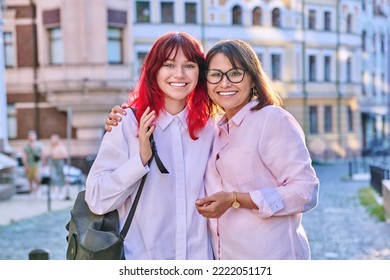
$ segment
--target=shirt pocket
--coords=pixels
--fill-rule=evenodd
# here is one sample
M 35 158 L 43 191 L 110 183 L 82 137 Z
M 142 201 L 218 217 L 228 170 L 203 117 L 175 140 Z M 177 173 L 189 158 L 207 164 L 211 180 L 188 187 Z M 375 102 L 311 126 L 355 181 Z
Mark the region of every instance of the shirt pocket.
M 250 149 L 237 148 L 233 148 L 226 151 L 220 153 L 219 158 L 216 163 L 216 167 L 218 171 L 222 178 L 221 178 L 225 185 L 230 185 L 235 186 L 244 185 L 253 182 L 254 178 L 254 169 L 256 158 L 257 153 Z

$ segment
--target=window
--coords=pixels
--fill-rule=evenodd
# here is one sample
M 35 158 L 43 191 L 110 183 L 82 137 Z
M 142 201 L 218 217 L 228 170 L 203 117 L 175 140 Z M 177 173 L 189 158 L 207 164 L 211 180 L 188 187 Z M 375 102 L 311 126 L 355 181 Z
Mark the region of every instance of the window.
M 276 8 L 272 10 L 272 26 L 277 27 L 281 27 L 281 20 L 280 9 L 278 8 Z
M 109 27 L 108 30 L 108 40 L 107 53 L 108 63 L 111 64 L 119 64 L 123 63 L 123 53 L 122 28 L 114 27 Z
M 352 80 L 352 60 L 350 56 L 348 59 L 347 57 L 346 66 L 346 80 L 349 84 Z
M 386 94 L 386 89 L 385 91 L 386 87 L 386 84 L 385 75 L 383 72 L 381 75 L 381 82 L 382 92 L 382 96 L 385 96 Z
M 384 54 L 385 54 L 385 35 L 383 34 L 381 34 L 380 39 L 380 45 L 381 53 Z
M 174 3 L 172 2 L 161 2 L 161 22 L 164 23 L 173 23 L 174 21 Z
M 365 75 L 364 71 L 362 71 L 361 76 L 361 80 L 363 81 L 361 85 L 362 85 L 362 94 L 364 97 L 367 93 L 366 90 Z
M 13 43 L 13 34 L 9 32 L 4 32 L 4 55 L 5 55 L 4 59 L 5 67 L 11 67 L 15 66 L 14 46 Z
M 312 55 L 310 55 L 309 58 L 309 80 L 312 81 L 316 81 L 316 56 Z
M 260 53 L 257 52 L 256 54 L 261 64 L 264 64 L 262 63 L 263 59 L 263 55 L 264 54 Z
M 353 130 L 354 125 L 353 120 L 353 112 L 351 106 L 347 106 L 347 126 L 348 126 L 347 128 L 349 132 L 352 132 Z
M 330 79 L 331 69 L 331 57 L 329 56 L 325 56 L 324 59 L 324 81 L 328 82 L 332 79 Z
M 353 15 L 349 14 L 347 15 L 346 30 L 347 33 L 351 33 L 352 31 L 352 16 Z
M 273 54 L 271 55 L 272 71 L 272 79 L 280 80 L 281 78 L 281 55 L 279 54 Z
M 16 108 L 14 104 L 7 104 L 7 112 L 8 128 L 8 135 L 9 139 L 16 139 L 17 137 L 17 113 Z
M 63 55 L 62 36 L 62 32 L 60 27 L 58 27 L 54 28 L 48 29 L 49 37 L 49 48 L 50 64 L 57 65 L 59 65 L 63 63 Z
M 331 29 L 331 13 L 328 11 L 327 10 L 324 14 L 324 30 L 326 31 L 330 31 Z
M 242 25 L 242 10 L 240 6 L 237 5 L 233 7 L 232 12 L 232 24 L 235 25 Z
M 253 9 L 252 16 L 253 17 L 252 20 L 252 24 L 255 25 L 261 25 L 262 19 L 262 11 L 260 7 L 257 7 Z
M 376 94 L 376 90 L 375 83 L 376 78 L 375 73 L 372 73 L 372 84 L 371 82 L 372 88 L 372 93 L 375 97 Z
M 309 106 L 309 124 L 310 134 L 317 134 L 318 132 L 318 117 L 317 106 Z
M 365 51 L 366 51 L 366 32 L 364 29 L 362 32 L 362 50 Z
M 196 3 L 185 3 L 185 23 L 196 23 L 197 21 L 196 16 L 197 18 L 196 7 Z
M 138 74 L 140 73 L 144 62 L 147 54 L 146 52 L 138 52 L 137 55 L 137 60 L 138 70 Z
M 324 109 L 324 130 L 327 134 L 328 133 L 332 132 L 332 106 L 327 105 Z
M 149 2 L 139 1 L 137 1 L 136 4 L 136 18 L 138 23 L 146 23 L 150 22 L 150 6 Z
M 315 30 L 316 18 L 316 14 L 315 10 L 309 10 L 309 17 L 308 24 L 308 28 L 313 30 L 314 28 Z

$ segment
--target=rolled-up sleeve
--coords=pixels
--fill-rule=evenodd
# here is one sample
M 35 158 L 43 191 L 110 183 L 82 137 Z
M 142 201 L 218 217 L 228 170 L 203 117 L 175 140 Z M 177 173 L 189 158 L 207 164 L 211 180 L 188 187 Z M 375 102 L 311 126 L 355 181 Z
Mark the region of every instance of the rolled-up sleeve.
M 269 112 L 267 118 L 265 118 L 261 133 L 261 138 L 259 139 L 258 152 L 262 159 L 270 174 L 275 180 L 276 184 L 272 186 L 261 186 L 260 190 L 251 192 L 252 199 L 259 208 L 258 214 L 264 218 L 275 215 L 288 215 L 305 212 L 316 206 L 318 201 L 318 197 L 319 181 L 313 168 L 308 150 L 306 146 L 303 133 L 299 125 L 296 121 L 289 113 L 279 110 L 274 110 Z

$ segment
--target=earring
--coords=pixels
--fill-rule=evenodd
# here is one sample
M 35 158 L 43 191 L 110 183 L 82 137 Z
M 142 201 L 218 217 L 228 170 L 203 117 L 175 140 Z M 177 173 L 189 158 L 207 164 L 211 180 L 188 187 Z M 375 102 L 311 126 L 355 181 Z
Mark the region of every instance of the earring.
M 250 92 L 250 96 L 251 100 L 256 94 L 257 96 L 257 89 L 253 87 L 254 88 L 251 88 Z

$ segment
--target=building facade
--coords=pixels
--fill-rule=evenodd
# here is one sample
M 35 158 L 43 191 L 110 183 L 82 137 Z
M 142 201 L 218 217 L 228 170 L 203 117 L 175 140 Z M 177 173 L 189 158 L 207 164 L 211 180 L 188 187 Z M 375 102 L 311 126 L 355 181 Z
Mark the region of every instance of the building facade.
M 372 139 L 382 139 L 381 145 L 386 146 L 389 133 L 388 122 L 389 71 L 390 5 L 389 0 L 219 0 L 149 0 L 34 0 L 5 0 L 4 21 L 4 40 L 9 132 L 10 144 L 17 148 L 23 145 L 27 130 L 36 128 L 41 139 L 46 139 L 54 132 L 66 137 L 73 157 L 95 156 L 100 143 L 106 116 L 113 105 L 122 103 L 138 78 L 139 70 L 147 53 L 157 37 L 169 31 L 185 31 L 200 39 L 206 51 L 220 39 L 235 38 L 244 40 L 252 45 L 259 57 L 265 70 L 275 82 L 284 101 L 284 107 L 294 115 L 305 131 L 307 143 L 314 160 L 323 160 L 359 156 L 362 151 L 378 143 Z

